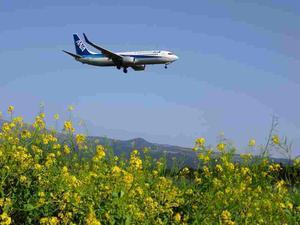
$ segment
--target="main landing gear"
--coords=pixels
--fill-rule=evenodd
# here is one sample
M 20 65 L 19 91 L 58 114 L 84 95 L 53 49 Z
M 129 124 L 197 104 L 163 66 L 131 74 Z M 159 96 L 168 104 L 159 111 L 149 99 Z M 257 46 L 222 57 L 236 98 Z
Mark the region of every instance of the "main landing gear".
M 168 65 L 166 63 L 164 67 L 166 70 L 168 67 Z
M 126 73 L 128 72 L 127 67 L 123 67 L 123 72 Z M 123 66 L 118 66 L 120 65 L 116 66 L 119 71 L 122 67 Z

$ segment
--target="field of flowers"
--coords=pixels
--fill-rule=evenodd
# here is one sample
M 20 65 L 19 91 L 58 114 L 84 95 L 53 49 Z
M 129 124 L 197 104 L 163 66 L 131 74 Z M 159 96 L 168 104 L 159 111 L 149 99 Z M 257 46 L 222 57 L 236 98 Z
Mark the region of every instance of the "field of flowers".
M 25 125 L 21 117 L 13 117 L 14 108 L 10 106 L 7 112 L 11 114 L 11 121 L 3 124 L 0 134 L 0 224 L 89 224 L 93 225 L 108 224 L 244 224 L 300 224 L 299 160 L 294 160 L 292 165 L 288 165 L 288 175 L 282 173 L 283 169 L 281 165 L 272 163 L 265 157 L 256 158 L 249 154 L 242 155 L 243 161 L 235 164 L 232 159 L 235 149 L 225 141 L 221 141 L 213 148 L 207 145 L 204 138 L 198 138 L 195 143 L 195 155 L 199 160 L 199 165 L 197 171 L 186 167 L 178 169 L 167 169 L 165 158 L 155 159 L 151 158 L 147 149 L 139 150 L 133 149 L 128 159 L 116 156 L 111 149 L 98 143 L 88 143 L 84 134 L 76 134 L 71 120 L 64 122 L 64 132 L 68 139 L 60 140 L 54 130 L 47 130 L 43 113 L 38 114 L 32 126 Z M 281 140 L 275 134 L 271 139 L 272 145 L 279 145 Z M 211 157 L 214 150 L 220 153 L 218 157 Z M 249 140 L 249 146 L 256 146 L 255 140 Z M 57 114 L 54 119 L 59 119 Z

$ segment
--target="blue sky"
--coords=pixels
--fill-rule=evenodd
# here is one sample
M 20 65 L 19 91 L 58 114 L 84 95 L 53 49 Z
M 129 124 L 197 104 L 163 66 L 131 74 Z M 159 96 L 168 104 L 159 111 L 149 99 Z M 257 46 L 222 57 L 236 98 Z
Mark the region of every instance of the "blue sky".
M 300 3 L 295 1 L 199 1 L 146 1 L 76 1 L 40 1 L 0 1 L 0 55 L 1 75 L 0 80 L 1 110 L 5 111 L 8 105 L 13 104 L 16 108 L 16 114 L 24 116 L 29 123 L 39 110 L 39 103 L 44 101 L 49 125 L 53 124 L 53 113 L 62 114 L 62 119 L 67 118 L 67 105 L 75 105 L 74 116 L 76 120 L 85 120 L 90 134 L 123 139 L 142 137 L 152 142 L 191 146 L 196 137 L 203 136 L 212 144 L 216 143 L 217 137 L 221 131 L 239 146 L 242 152 L 247 151 L 247 143 L 250 138 L 254 138 L 261 144 L 265 143 L 273 114 L 279 117 L 279 134 L 289 137 L 294 143 L 294 155 L 300 155 L 300 107 L 297 100 L 300 96 L 300 32 L 299 28 L 300 14 Z M 131 71 L 126 75 L 113 68 L 100 68 L 79 64 L 61 52 L 62 49 L 74 51 L 72 34 L 86 32 L 91 40 L 109 49 L 117 51 L 163 49 L 175 52 L 181 58 L 166 70 L 161 66 L 149 66 L 144 73 Z

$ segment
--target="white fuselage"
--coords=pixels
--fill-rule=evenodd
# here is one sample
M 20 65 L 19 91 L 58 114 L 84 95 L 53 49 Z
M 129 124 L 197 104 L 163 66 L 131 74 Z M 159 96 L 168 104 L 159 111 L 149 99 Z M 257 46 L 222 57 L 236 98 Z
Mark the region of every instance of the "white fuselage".
M 127 52 L 123 52 L 115 53 L 119 55 L 120 55 L 126 59 L 123 63 L 125 64 L 124 66 L 144 65 L 151 64 L 169 64 L 177 60 L 178 58 L 176 55 L 171 52 L 167 51 L 162 51 L 156 50 L 158 51 L 143 51 Z M 97 66 L 116 66 L 115 62 L 114 61 L 103 54 L 93 53 L 94 54 L 83 56 L 82 58 L 78 58 L 77 60 L 83 63 L 84 63 Z

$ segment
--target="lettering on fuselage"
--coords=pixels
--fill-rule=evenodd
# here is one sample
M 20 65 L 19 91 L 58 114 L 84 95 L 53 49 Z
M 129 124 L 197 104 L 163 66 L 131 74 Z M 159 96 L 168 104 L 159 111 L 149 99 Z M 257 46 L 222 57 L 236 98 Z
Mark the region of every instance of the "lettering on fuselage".
M 86 49 L 84 43 L 83 44 L 82 40 L 77 40 L 76 42 L 77 46 L 82 50 L 80 51 L 84 51 Z

